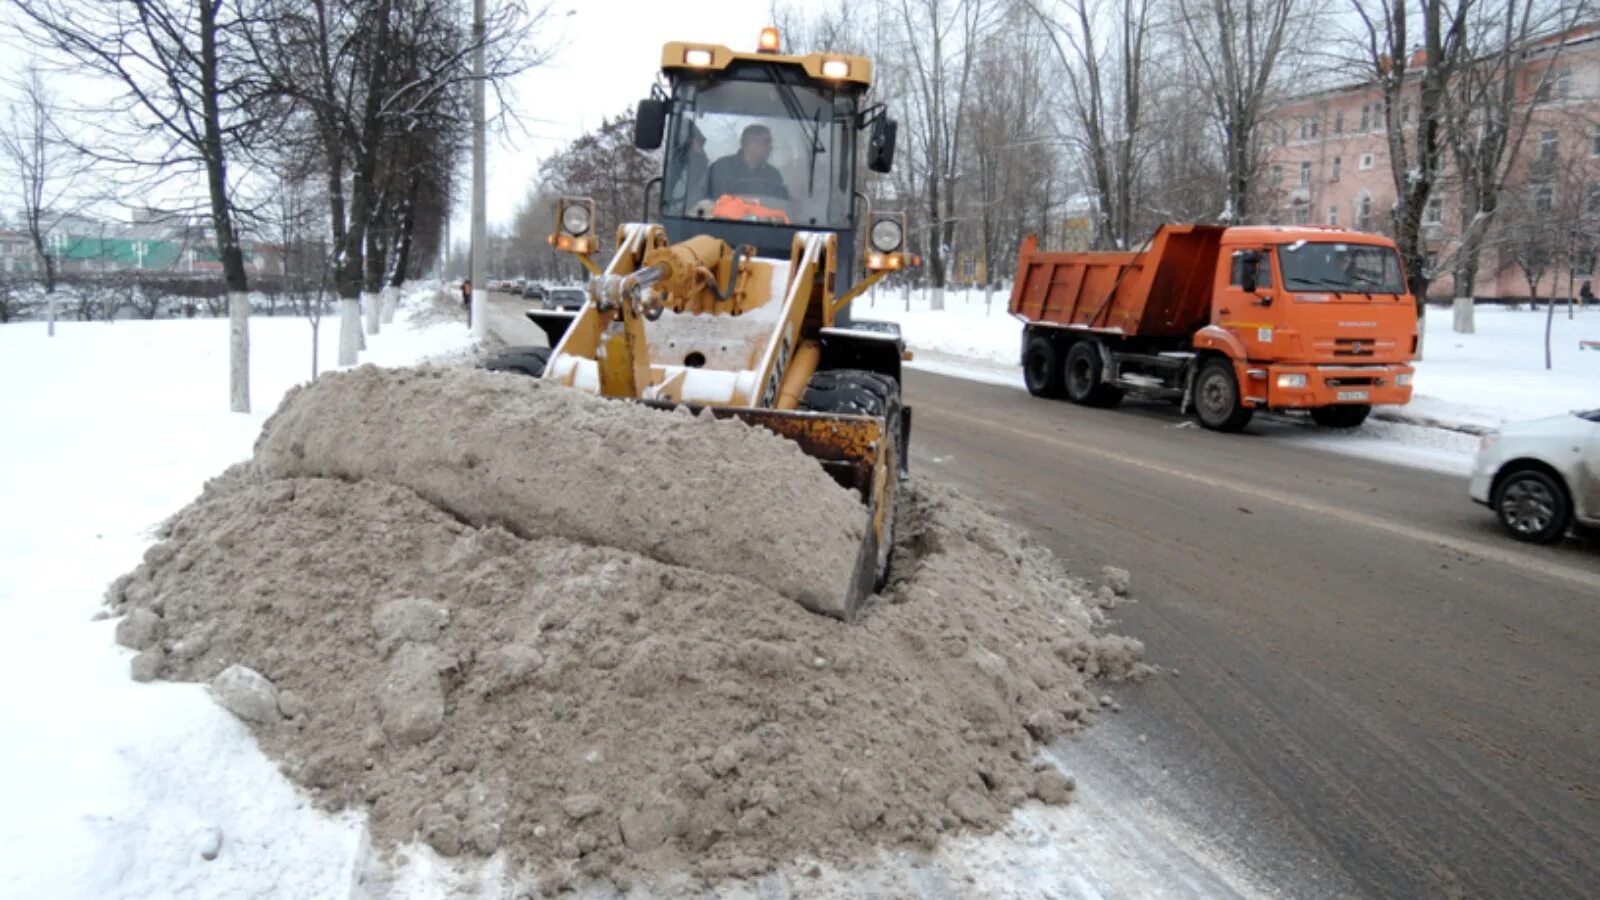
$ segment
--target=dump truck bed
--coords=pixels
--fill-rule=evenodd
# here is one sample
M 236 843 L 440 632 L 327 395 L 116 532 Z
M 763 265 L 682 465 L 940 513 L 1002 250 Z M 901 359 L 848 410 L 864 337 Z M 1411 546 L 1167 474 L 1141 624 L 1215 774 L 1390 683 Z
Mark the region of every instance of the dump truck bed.
M 1032 323 L 1096 330 L 1142 337 L 1180 337 L 1193 333 L 1209 321 L 1212 278 L 1224 227 L 1201 225 L 1169 225 L 1159 228 L 1143 252 L 1041 252 L 1034 236 L 1024 239 L 1009 308 L 1011 313 Z

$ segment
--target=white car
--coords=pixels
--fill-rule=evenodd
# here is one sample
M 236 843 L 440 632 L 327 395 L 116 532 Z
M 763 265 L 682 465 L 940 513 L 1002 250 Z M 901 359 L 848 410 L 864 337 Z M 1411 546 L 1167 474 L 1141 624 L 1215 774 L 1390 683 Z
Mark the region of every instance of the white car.
M 1523 541 L 1548 543 L 1562 538 L 1573 524 L 1600 528 L 1600 409 L 1508 425 L 1482 439 L 1468 491 L 1472 499 L 1490 507 L 1513 537 Z

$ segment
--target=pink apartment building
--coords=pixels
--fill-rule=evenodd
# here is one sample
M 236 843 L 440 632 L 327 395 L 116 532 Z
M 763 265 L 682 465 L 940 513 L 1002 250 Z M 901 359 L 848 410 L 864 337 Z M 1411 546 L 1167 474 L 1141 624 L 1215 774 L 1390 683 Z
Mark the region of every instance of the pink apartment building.
M 1569 250 L 1541 283 L 1539 296 L 1566 295 L 1569 267 L 1575 271 L 1575 286 L 1595 273 L 1594 247 L 1600 242 L 1600 25 L 1591 25 L 1539 43 L 1517 73 L 1520 110 L 1531 112 L 1501 209 L 1536 214 L 1579 216 Z M 1371 83 L 1345 86 L 1295 97 L 1274 110 L 1261 182 L 1264 201 L 1262 217 L 1275 224 L 1332 224 L 1365 231 L 1388 232 L 1395 194 L 1380 87 Z M 1460 193 L 1447 149 L 1445 177 L 1435 188 L 1424 214 L 1424 236 L 1432 261 L 1446 257 L 1462 231 Z M 1479 299 L 1524 298 L 1529 294 L 1526 278 L 1499 239 L 1516 218 L 1509 211 L 1482 253 L 1474 294 Z M 1437 300 L 1455 295 L 1451 273 L 1436 271 L 1428 294 Z M 1406 99 L 1401 110 L 1409 134 L 1414 131 L 1414 100 Z M 1419 51 L 1412 67 L 1424 62 Z

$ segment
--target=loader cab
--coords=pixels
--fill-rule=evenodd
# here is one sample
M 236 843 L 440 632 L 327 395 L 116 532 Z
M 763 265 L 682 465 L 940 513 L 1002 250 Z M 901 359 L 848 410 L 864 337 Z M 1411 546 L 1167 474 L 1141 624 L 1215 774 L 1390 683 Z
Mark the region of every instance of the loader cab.
M 839 253 L 838 290 L 855 283 L 860 252 L 856 235 L 867 228 L 868 209 L 858 193 L 862 167 L 887 173 L 893 160 L 895 124 L 866 102 L 871 72 L 868 60 L 836 54 L 779 55 L 775 30 L 767 30 L 756 53 L 739 53 L 717 45 L 669 43 L 662 53 L 666 88 L 639 105 L 635 139 L 639 148 L 662 150 L 662 170 L 654 203 L 647 198 L 647 217 L 660 222 L 674 243 L 702 234 L 719 238 L 734 246 L 753 245 L 761 257 L 788 258 L 797 232 L 834 232 Z

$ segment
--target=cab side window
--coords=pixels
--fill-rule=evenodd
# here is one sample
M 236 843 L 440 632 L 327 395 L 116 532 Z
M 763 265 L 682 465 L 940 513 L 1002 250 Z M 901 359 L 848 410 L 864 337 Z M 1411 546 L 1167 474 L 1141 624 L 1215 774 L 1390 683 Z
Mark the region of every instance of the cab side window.
M 1273 288 L 1272 255 L 1268 252 L 1262 252 L 1256 267 L 1256 283 L 1258 288 Z M 1232 266 L 1230 278 L 1230 285 L 1236 287 L 1242 286 L 1244 267 L 1244 262 L 1241 254 L 1235 253 L 1232 258 Z

